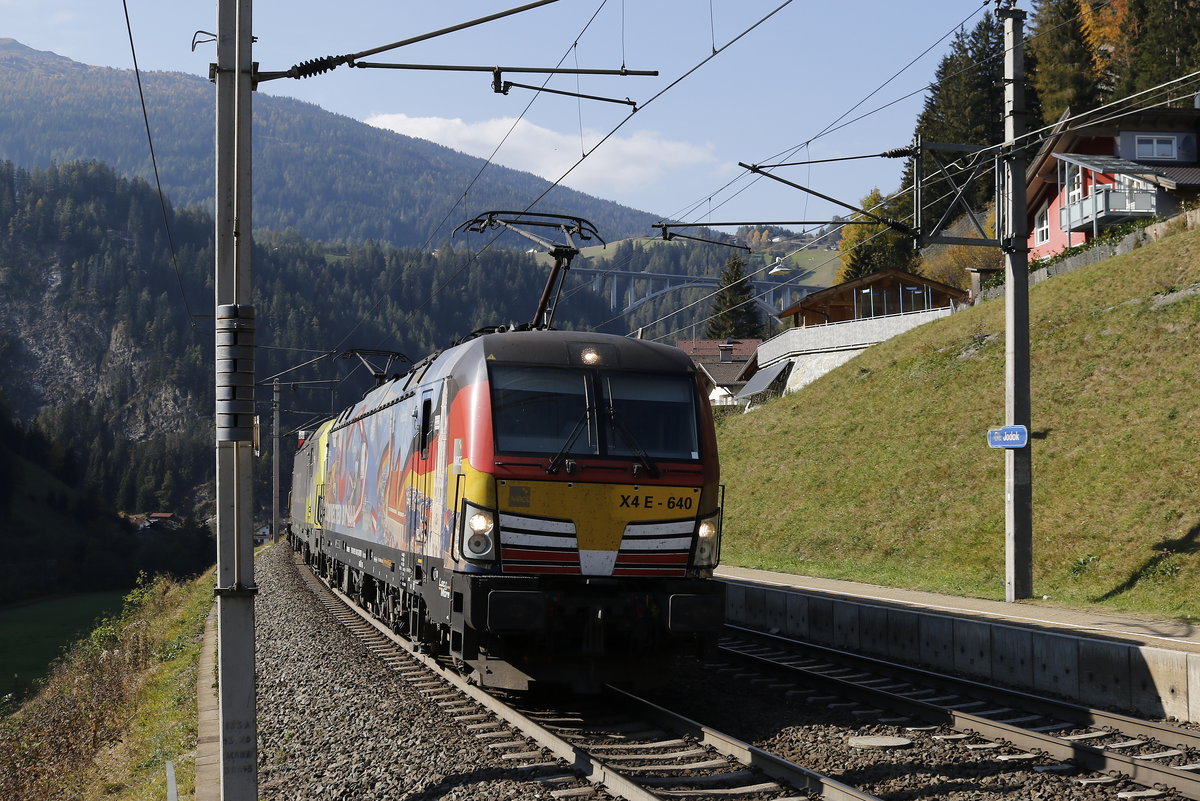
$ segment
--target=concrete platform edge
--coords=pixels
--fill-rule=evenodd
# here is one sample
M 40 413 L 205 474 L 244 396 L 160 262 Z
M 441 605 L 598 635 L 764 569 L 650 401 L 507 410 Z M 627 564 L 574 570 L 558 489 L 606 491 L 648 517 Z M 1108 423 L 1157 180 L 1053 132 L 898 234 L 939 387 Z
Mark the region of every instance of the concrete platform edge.
M 823 590 L 757 585 L 752 576 L 727 574 L 726 619 L 731 623 L 847 650 L 1061 697 L 1089 705 L 1121 710 L 1143 716 L 1200 722 L 1200 654 L 1097 636 L 1050 630 L 1044 626 L 905 606 L 904 601 L 860 600 Z
M 215 603 L 206 622 L 204 637 L 197 670 L 198 738 L 197 744 L 195 801 L 220 801 L 220 743 L 219 710 L 215 668 L 216 662 L 216 608 Z

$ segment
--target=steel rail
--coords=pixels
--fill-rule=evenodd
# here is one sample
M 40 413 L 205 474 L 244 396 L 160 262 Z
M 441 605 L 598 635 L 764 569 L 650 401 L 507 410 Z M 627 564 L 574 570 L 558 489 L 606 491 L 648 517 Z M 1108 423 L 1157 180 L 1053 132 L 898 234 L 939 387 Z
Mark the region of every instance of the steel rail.
M 662 801 L 659 797 L 609 769 L 604 764 L 550 732 L 529 718 L 480 689 L 430 656 L 417 650 L 412 642 L 394 632 L 356 604 L 341 591 L 328 585 L 310 570 L 305 570 L 306 574 L 341 603 L 347 612 L 352 613 L 405 652 L 407 656 L 453 687 L 458 691 L 566 763 L 565 769 L 570 769 L 592 784 L 604 786 L 608 791 L 631 801 Z
M 1036 754 L 1044 754 L 1101 773 L 1119 772 L 1140 785 L 1157 789 L 1170 788 L 1190 799 L 1200 799 L 1200 775 L 1176 768 L 1151 763 L 1147 760 L 1060 738 L 1051 734 L 1033 731 L 977 715 L 868 686 L 766 657 L 722 648 L 741 658 L 802 675 L 809 686 L 817 685 L 839 695 L 874 705 L 880 705 L 904 714 L 960 731 L 972 733 L 990 740 L 1004 742 Z M 849 658 L 859 659 L 855 655 L 840 653 Z
M 397 634 L 339 590 L 325 583 L 309 569 L 300 573 L 336 598 L 351 613 L 403 650 L 407 656 L 565 763 L 564 767 L 590 783 L 629 801 L 663 801 L 661 795 L 629 778 L 600 759 L 560 737 L 525 714 L 489 694 L 431 656 L 421 652 L 407 639 Z M 793 787 L 821 793 L 826 801 L 881 801 L 878 797 L 866 793 L 793 763 L 620 690 L 608 687 L 659 725 L 691 734 L 708 747 Z M 678 782 L 685 785 L 687 778 L 681 777 Z M 303 563 L 296 559 L 297 569 Z
M 947 689 L 969 694 L 973 697 L 998 703 L 1013 704 L 1016 698 L 1031 712 L 1057 717 L 1079 726 L 1119 731 L 1134 737 L 1147 738 L 1172 747 L 1200 751 L 1200 730 L 1185 729 L 1166 722 L 1141 719 L 1115 712 L 1087 707 L 1076 703 L 1015 689 L 1004 688 L 915 666 L 897 663 L 866 655 L 853 653 L 826 646 L 793 640 L 782 636 L 734 625 L 726 624 L 726 628 L 760 639 L 770 640 L 866 665 L 877 671 L 899 679 L 908 679 L 914 676 L 926 681 L 935 682 Z
M 705 745 L 748 766 L 755 768 L 770 777 L 799 789 L 820 794 L 825 801 L 869 801 L 877 797 L 737 739 L 636 696 L 625 690 L 610 685 L 605 689 L 619 696 L 626 702 L 638 708 L 639 712 L 668 730 L 689 734 Z

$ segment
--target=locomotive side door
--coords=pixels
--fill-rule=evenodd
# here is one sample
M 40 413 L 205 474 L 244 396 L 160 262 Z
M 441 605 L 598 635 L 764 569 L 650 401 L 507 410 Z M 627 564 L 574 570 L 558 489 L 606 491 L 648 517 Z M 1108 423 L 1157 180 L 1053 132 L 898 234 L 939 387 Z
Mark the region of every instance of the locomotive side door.
M 446 565 L 444 534 L 446 514 L 445 504 L 446 454 L 445 432 L 448 412 L 446 408 L 449 394 L 444 380 L 421 393 L 418 415 L 417 468 L 414 482 L 420 510 L 415 528 L 414 550 L 421 553 L 426 571 L 425 576 L 427 583 L 422 592 L 430 619 L 438 624 L 448 622 L 450 618 L 450 573 L 444 569 Z
M 435 387 L 421 391 L 417 415 L 415 466 L 413 481 L 413 497 L 411 501 L 410 528 L 413 535 L 414 551 L 427 552 L 426 544 L 431 537 L 433 481 L 435 425 L 436 418 Z
M 429 522 L 430 528 L 430 540 L 428 552 L 447 563 L 450 559 L 449 518 L 453 516 L 447 508 L 454 498 L 447 499 L 447 478 L 449 435 L 449 406 L 453 394 L 451 378 L 445 378 L 439 383 L 435 406 L 433 443 L 430 447 L 430 473 L 433 486 L 430 496 L 432 504 Z

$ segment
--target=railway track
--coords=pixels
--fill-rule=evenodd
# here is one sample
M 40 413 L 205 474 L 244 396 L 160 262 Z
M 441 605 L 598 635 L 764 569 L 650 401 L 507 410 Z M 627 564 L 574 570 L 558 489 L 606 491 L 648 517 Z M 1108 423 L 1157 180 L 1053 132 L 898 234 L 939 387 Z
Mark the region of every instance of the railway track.
M 1143 789 L 1118 794 L 1122 797 L 1153 797 L 1171 792 L 1182 798 L 1200 799 L 1200 732 L 1165 723 L 1137 718 L 821 647 L 802 644 L 761 632 L 729 627 L 732 633 L 722 640 L 722 652 L 790 677 L 811 700 L 854 709 L 855 714 L 865 714 L 921 732 L 944 726 L 958 733 L 934 737 L 961 742 L 965 748 L 993 751 L 995 760 L 1016 762 L 1058 760 L 1057 764 L 1041 765 L 1039 770 L 1064 772 L 1077 768 L 1097 774 L 1074 779 L 1081 784 L 1111 784 L 1125 778 Z
M 819 796 L 827 801 L 878 801 L 874 796 L 765 751 L 613 687 L 593 700 L 540 701 L 535 695 L 499 697 L 474 686 L 438 660 L 414 650 L 410 643 L 352 604 L 341 593 L 328 587 L 297 560 L 297 571 L 322 606 L 366 645 L 369 650 L 460 723 L 470 735 L 532 774 L 553 798 L 617 798 L 639 801 L 662 799 L 751 799 L 755 801 L 794 801 Z

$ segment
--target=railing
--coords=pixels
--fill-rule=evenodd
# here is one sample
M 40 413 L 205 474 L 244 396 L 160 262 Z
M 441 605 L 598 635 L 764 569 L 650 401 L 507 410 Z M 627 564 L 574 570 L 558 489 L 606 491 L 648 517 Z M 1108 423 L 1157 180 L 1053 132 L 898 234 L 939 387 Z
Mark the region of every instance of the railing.
M 1091 194 L 1060 208 L 1060 228 L 1065 231 L 1077 231 L 1085 227 L 1100 223 L 1106 217 L 1113 217 L 1112 223 L 1132 217 L 1142 217 L 1153 216 L 1156 212 L 1157 192 L 1142 190 L 1119 190 L 1104 188 L 1099 188 Z
M 934 319 L 950 315 L 954 309 L 951 305 L 938 308 L 905 312 L 831 323 L 790 328 L 761 344 L 758 350 L 759 369 L 785 358 L 807 352 L 824 352 L 865 348 Z

